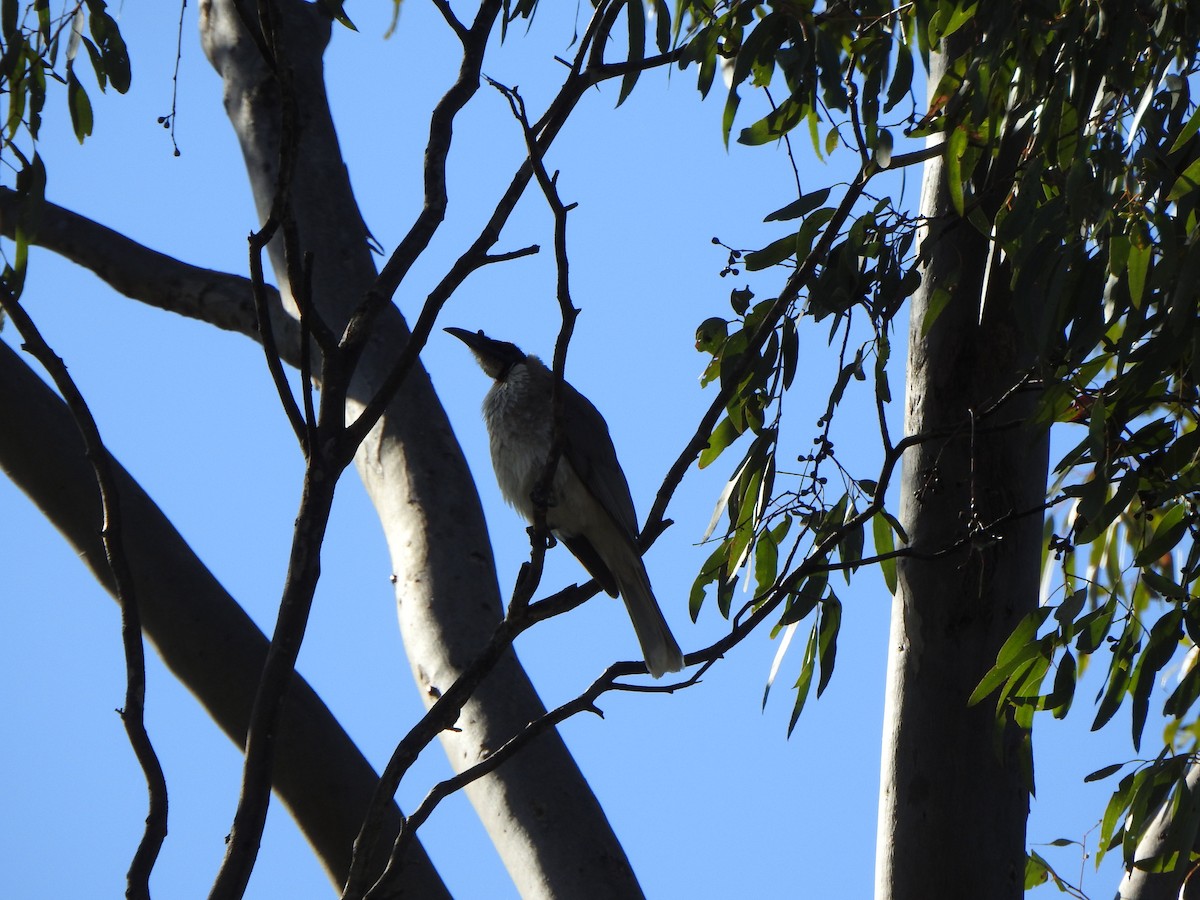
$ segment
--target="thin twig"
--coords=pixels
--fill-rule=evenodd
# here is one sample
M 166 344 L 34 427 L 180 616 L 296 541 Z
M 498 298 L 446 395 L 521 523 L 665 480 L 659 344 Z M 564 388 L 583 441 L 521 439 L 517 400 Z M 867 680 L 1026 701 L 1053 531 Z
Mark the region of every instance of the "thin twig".
M 262 251 L 271 240 L 277 229 L 277 221 L 272 215 L 260 230 L 249 235 L 249 263 L 252 291 L 257 318 L 259 335 L 269 371 L 276 388 L 282 407 L 305 456 L 309 454 L 309 436 L 305 417 L 301 412 L 289 385 L 275 341 L 266 291 L 262 261 Z M 302 328 L 301 353 L 303 359 L 307 340 Z
M 310 337 L 315 322 L 319 333 L 323 328 L 323 323 L 316 312 L 312 292 L 312 275 L 314 255 L 311 251 L 305 251 L 303 258 L 302 275 L 297 304 L 300 321 L 300 384 L 304 405 L 304 419 L 306 426 L 307 446 L 312 447 L 317 439 L 317 418 L 314 408 L 314 395 Z
M 741 381 L 746 369 L 758 358 L 757 352 L 777 326 L 784 313 L 815 274 L 818 267 L 827 256 L 840 230 L 871 177 L 880 170 L 872 161 L 861 167 L 859 174 L 851 184 L 826 228 L 805 259 L 789 277 L 780 293 L 750 338 L 741 363 L 734 368 L 701 418 L 696 430 L 668 470 L 650 511 L 643 532 L 654 532 L 654 527 L 665 520 L 665 512 L 674 494 L 691 464 L 705 447 L 734 390 Z M 892 158 L 888 171 L 921 163 L 944 152 L 944 147 L 939 145 Z
M 326 353 L 322 361 L 323 390 L 319 411 L 312 409 L 311 380 L 305 377 L 305 414 L 301 414 L 287 382 L 273 371 L 282 401 L 305 454 L 304 487 L 294 529 L 287 572 L 274 630 L 255 697 L 246 736 L 241 790 L 226 846 L 226 852 L 210 892 L 210 900 L 237 900 L 243 895 L 254 867 L 270 801 L 275 750 L 285 697 L 292 681 L 320 575 L 320 554 L 338 480 L 351 459 L 328 451 L 343 430 L 347 380 L 339 353 Z M 306 268 L 312 267 L 302 247 L 291 204 L 291 186 L 300 140 L 299 116 L 291 66 L 276 64 L 289 56 L 277 7 L 266 0 L 259 0 L 258 13 L 263 32 L 258 46 L 280 89 L 279 167 L 269 222 L 276 222 L 283 236 L 286 275 L 301 318 L 301 359 L 303 367 L 311 334 L 320 345 L 328 346 L 332 339 L 310 301 Z M 266 242 L 251 254 L 252 266 L 258 266 L 256 299 L 261 324 L 264 318 L 261 284 L 261 248 Z M 268 352 L 268 366 L 278 366 L 278 355 Z
M 445 217 L 448 206 L 446 167 L 451 146 L 454 119 L 478 91 L 481 68 L 492 28 L 502 8 L 502 0 L 483 0 L 470 28 L 459 35 L 463 45 L 463 57 L 456 80 L 435 106 L 430 118 L 430 131 L 424 157 L 424 199 L 421 211 L 382 269 L 357 310 L 352 315 L 343 333 L 341 344 L 352 355 L 359 354 L 370 332 L 371 324 L 379 311 L 391 298 L 413 265 L 429 245 Z
M 48 345 L 32 320 L 6 285 L 0 284 L 0 305 L 22 336 L 24 349 L 40 362 L 50 375 L 68 407 L 79 431 L 95 475 L 102 515 L 101 538 L 122 616 L 121 632 L 126 666 L 126 691 L 124 707 L 119 711 L 132 748 L 146 779 L 149 796 L 148 812 L 142 837 L 128 870 L 126 896 L 132 900 L 150 900 L 149 879 L 167 832 L 168 798 L 165 776 L 145 726 L 145 662 L 141 622 L 133 574 L 124 549 L 120 501 L 111 457 L 101 438 L 97 425 L 82 395 L 63 362 Z
M 499 240 L 499 236 L 534 174 L 528 157 L 519 168 L 475 241 L 463 252 L 443 278 L 427 296 L 403 349 L 375 395 L 348 429 L 344 442 L 347 452 L 352 452 L 382 415 L 419 356 L 445 303 L 469 275 L 491 262 L 535 252 L 534 247 L 499 256 L 490 256 L 488 250 Z M 576 63 L 554 99 L 532 129 L 537 136 L 539 154 L 544 155 L 587 90 L 604 81 L 622 76 L 634 68 L 649 70 L 678 61 L 684 48 L 646 58 L 639 63 L 605 63 L 596 68 L 579 69 L 586 54 L 586 45 L 581 48 Z M 352 322 L 342 340 L 343 346 L 354 347 L 364 338 L 357 333 L 359 323 L 370 321 L 364 310 L 371 304 L 386 302 L 392 295 L 411 263 L 400 251 L 406 245 L 402 242 Z M 431 138 L 427 154 L 441 149 Z M 441 173 L 444 178 L 444 159 Z
M 627 684 L 616 681 L 620 676 L 640 673 L 628 671 L 632 663 L 618 663 L 611 666 L 583 693 L 531 722 L 488 757 L 454 776 L 435 785 L 420 804 L 406 819 L 393 852 L 393 858 L 400 859 L 420 828 L 444 799 L 497 769 L 532 741 L 567 720 L 582 712 L 589 712 L 603 718 L 605 713 L 595 704 L 599 697 L 610 691 L 658 693 L 671 693 L 699 682 L 699 672 L 681 682 L 662 685 Z
M 543 542 L 547 539 L 546 513 L 551 497 L 551 488 L 560 458 L 566 446 L 566 438 L 563 428 L 563 409 L 566 354 L 579 310 L 574 307 L 570 294 L 569 265 L 566 236 L 567 217 L 574 204 L 569 206 L 563 203 L 557 190 L 557 173 L 553 177 L 547 171 L 540 147 L 528 119 L 524 102 L 518 91 L 487 77 L 488 82 L 504 96 L 521 128 L 534 174 L 553 215 L 556 277 L 556 296 L 560 310 L 561 324 L 555 347 L 552 363 L 551 415 L 553 423 L 551 449 L 533 493 L 535 520 L 533 524 L 533 537 Z M 532 596 L 531 590 L 524 602 Z

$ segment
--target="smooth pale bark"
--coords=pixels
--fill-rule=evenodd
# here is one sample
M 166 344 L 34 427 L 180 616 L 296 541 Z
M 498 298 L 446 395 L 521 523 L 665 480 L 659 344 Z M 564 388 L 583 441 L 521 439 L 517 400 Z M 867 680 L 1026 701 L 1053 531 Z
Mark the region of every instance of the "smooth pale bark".
M 151 249 L 99 223 L 47 201 L 39 206 L 35 228 L 23 220 L 22 201 L 13 190 L 0 186 L 0 235 L 13 239 L 18 225 L 24 224 L 32 236 L 29 241 L 91 271 L 117 291 L 140 302 L 257 339 L 258 330 L 251 283 L 246 277 L 192 265 Z M 299 366 L 299 326 L 283 309 L 274 287 L 265 287 L 273 330 L 281 359 L 294 366 Z
M 424 370 L 417 366 L 358 452 L 355 464 L 382 522 L 392 559 L 402 637 L 421 696 L 430 704 L 478 654 L 501 616 L 499 589 L 482 511 L 466 463 Z M 556 731 L 543 736 L 495 772 L 468 788 L 468 795 L 523 897 L 638 897 L 642 892 L 601 808 Z M 329 35 L 329 20 L 307 3 L 279 3 L 285 47 L 301 114 L 300 137 L 290 197 L 302 247 L 314 252 L 313 298 L 324 319 L 337 329 L 345 321 L 376 277 L 365 226 L 353 197 L 329 113 L 322 75 L 322 57 Z M 200 6 L 204 50 L 223 80 L 226 110 L 240 141 L 260 215 L 265 219 L 275 196 L 280 142 L 280 92 L 243 25 L 233 0 L 209 0 Z M 460 771 L 477 762 L 545 710 L 515 656 L 509 652 L 464 710 L 454 730 L 441 738 L 453 768 Z M 355 417 L 381 382 L 409 334 L 401 315 L 389 304 L 377 320 L 351 389 L 347 417 Z M 271 245 L 273 263 L 281 286 L 287 282 L 279 243 Z M 411 723 L 396 722 L 397 739 Z
M 986 411 L 1015 383 L 1028 361 L 1008 297 L 1006 274 L 994 271 L 985 305 L 980 300 L 988 258 L 987 240 L 953 213 L 940 158 L 926 165 L 920 214 L 930 220 L 920 239 L 928 261 L 910 312 L 905 434 L 944 434 L 910 449 L 904 457 L 899 515 L 915 552 L 929 554 L 955 545 L 968 535 L 972 512 L 984 525 L 1003 519 L 992 540 L 979 540 L 936 560 L 909 557 L 898 561 L 898 590 L 893 602 L 886 692 L 876 870 L 876 900 L 927 900 L 934 897 L 1013 900 L 1022 896 L 1028 799 L 1019 761 L 1019 732 L 1011 726 L 998 733 L 993 702 L 968 708 L 967 700 L 1017 622 L 1037 605 L 1042 544 L 1042 515 L 1015 515 L 1038 507 L 1045 497 L 1049 445 L 1044 434 L 1015 424 L 1027 417 L 1037 397 L 1019 392 L 972 428 L 972 414 Z M 952 298 L 926 334 L 922 326 L 936 289 L 949 289 Z M 934 54 L 929 84 L 937 85 L 944 59 Z
M 144 630 L 171 671 L 190 689 L 223 731 L 240 746 L 243 742 L 260 673 L 266 656 L 267 639 L 194 553 L 157 506 L 118 463 L 117 475 L 123 518 L 123 541 L 134 578 Z M 8 345 L 0 341 L 0 468 L 39 507 L 105 587 L 112 591 L 111 577 L 100 538 L 100 505 L 95 476 L 76 427 L 63 401 L 45 385 Z M 274 787 L 336 884 L 341 884 L 349 868 L 351 848 L 378 777 L 319 697 L 299 675 L 292 686 L 280 733 Z M 419 845 L 409 857 L 403 886 L 408 895 L 433 898 L 450 896 Z M 393 805 L 388 820 L 397 824 L 400 812 Z

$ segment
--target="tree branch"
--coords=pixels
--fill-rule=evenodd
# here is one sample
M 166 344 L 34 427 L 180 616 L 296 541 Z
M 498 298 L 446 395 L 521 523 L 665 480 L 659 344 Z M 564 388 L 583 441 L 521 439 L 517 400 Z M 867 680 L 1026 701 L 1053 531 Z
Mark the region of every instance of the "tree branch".
M 259 340 L 251 282 L 245 277 L 194 266 L 153 250 L 105 226 L 47 201 L 40 208 L 31 243 L 57 254 L 93 272 L 119 293 L 148 305 L 211 324 Z M 281 357 L 291 365 L 299 366 L 299 324 L 283 310 L 277 290 L 267 287 L 266 294 Z M 11 239 L 23 221 L 19 199 L 11 189 L 0 187 L 0 234 Z
M 380 516 L 391 553 L 401 629 L 422 699 L 433 703 L 485 646 L 502 616 L 489 542 L 469 473 L 443 411 L 416 356 L 430 329 L 411 335 L 393 304 L 382 304 L 353 374 L 344 415 L 358 425 L 368 402 L 377 402 L 382 414 L 362 422 L 362 432 L 342 444 L 366 436 L 356 455 L 359 473 Z M 469 795 L 521 893 L 551 889 L 563 896 L 636 896 L 641 893 L 624 854 L 595 799 L 557 734 L 547 735 L 508 766 L 473 785 Z M 294 30 L 287 42 L 303 119 L 291 199 L 297 220 L 301 251 L 313 250 L 313 305 L 333 327 L 343 330 L 376 278 L 366 234 L 337 144 L 321 74 L 328 27 L 311 4 L 280 0 L 282 28 Z M 247 40 L 232 0 L 214 0 L 200 9 L 204 50 L 223 79 L 228 111 L 239 137 L 262 218 L 269 214 L 277 186 L 274 174 L 279 164 L 278 89 L 252 42 Z M 439 733 L 456 770 L 481 758 L 545 710 L 510 650 L 468 699 L 455 729 Z M 471 257 L 451 271 L 435 291 L 450 289 L 479 264 Z M 408 358 L 394 391 L 382 390 L 399 357 Z M 277 275 L 286 281 L 286 262 L 275 243 L 270 248 Z M 485 265 L 494 237 L 484 243 L 480 257 Z
M 124 523 L 125 550 L 137 590 L 143 629 L 171 671 L 191 691 L 220 728 L 240 748 L 245 738 L 254 691 L 265 660 L 267 643 L 263 634 L 208 570 L 169 521 L 122 466 L 113 463 Z M 41 381 L 5 342 L 0 343 L 0 469 L 36 504 L 110 593 L 115 589 L 95 523 L 101 518 L 94 477 L 77 429 L 63 401 Z M 274 787 L 336 885 L 342 884 L 350 864 L 351 846 L 378 777 L 310 685 L 298 674 L 293 680 L 280 729 Z M 405 886 L 413 897 L 449 897 L 423 850 L 418 845 L 404 865 Z M 398 826 L 400 815 L 394 804 L 387 805 L 382 817 Z
M 503 228 L 534 174 L 533 157 L 543 157 L 579 101 L 588 89 L 606 80 L 623 76 L 632 68 L 628 63 L 605 64 L 597 58 L 592 66 L 581 68 L 589 50 L 588 35 L 594 36 L 598 29 L 592 25 L 587 30 L 570 73 L 541 117 L 531 128 L 537 138 L 537 152 L 528 156 L 516 173 L 475 241 L 463 252 L 428 296 L 412 328 L 411 337 L 389 373 L 377 395 L 348 430 L 347 444 L 353 446 L 372 428 L 389 400 L 415 364 L 444 304 L 469 275 L 491 260 L 487 252 L 498 240 Z M 388 261 L 393 270 L 389 275 L 386 268 L 370 291 L 390 298 L 411 263 L 400 251 L 402 244 Z M 643 71 L 667 65 L 680 59 L 683 47 L 669 53 L 648 57 L 635 66 Z M 593 15 L 593 24 L 606 14 L 612 4 L 602 4 Z M 441 143 L 435 143 L 432 134 L 427 154 L 441 151 Z M 348 334 L 345 340 L 352 345 L 356 340 Z M 444 179 L 444 158 L 440 170 Z M 422 217 L 430 215 L 423 208 Z M 414 230 L 409 235 L 424 234 Z
M 92 466 L 101 509 L 101 540 L 121 613 L 121 628 L 126 668 L 126 694 L 124 707 L 120 713 L 131 745 L 146 780 L 149 796 L 149 808 L 142 837 L 127 874 L 127 896 L 132 900 L 150 900 L 149 879 L 167 832 L 168 797 L 165 776 L 145 726 L 145 663 L 138 595 L 126 552 L 120 498 L 112 460 L 86 402 L 63 362 L 45 341 L 35 324 L 5 284 L 0 286 L 0 305 L 22 335 L 25 349 L 46 368 L 65 401 L 83 441 L 86 455 Z

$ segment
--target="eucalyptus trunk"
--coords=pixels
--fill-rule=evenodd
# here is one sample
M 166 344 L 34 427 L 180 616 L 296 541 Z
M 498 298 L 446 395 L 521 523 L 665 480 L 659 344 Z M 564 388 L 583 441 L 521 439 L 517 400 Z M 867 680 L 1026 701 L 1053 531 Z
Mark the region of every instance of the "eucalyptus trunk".
M 928 436 L 904 454 L 899 513 L 913 554 L 900 560 L 891 621 L 884 724 L 876 872 L 876 900 L 925 900 L 932 897 L 1013 900 L 1023 895 L 1030 747 L 1016 725 L 997 726 L 994 702 L 968 707 L 968 699 L 1018 621 L 1038 605 L 1043 516 L 1036 511 L 1044 500 L 1048 469 L 1047 433 L 1024 425 L 1038 399 L 1035 390 L 1010 391 L 1031 363 L 1011 302 L 1002 260 L 989 257 L 989 241 L 954 212 L 941 157 L 926 165 L 921 202 L 923 281 L 910 310 L 905 434 Z M 936 86 L 954 46 L 945 55 L 933 55 L 928 83 Z M 970 201 L 994 205 L 983 173 Z M 927 328 L 929 311 L 943 289 L 950 300 Z
M 472 478 L 442 408 L 422 367 L 413 369 L 384 416 L 357 451 L 356 468 L 379 515 L 391 555 L 401 633 L 420 695 L 430 705 L 478 655 L 501 617 L 500 596 L 487 532 Z M 557 732 L 549 732 L 493 773 L 466 788 L 470 798 L 522 897 L 639 897 L 641 890 L 603 812 Z M 341 328 L 377 278 L 365 227 L 354 198 L 331 119 L 322 76 L 323 54 L 330 35 L 330 18 L 316 5 L 289 0 L 276 4 L 281 51 L 300 115 L 289 196 L 301 248 L 314 252 L 312 287 L 315 308 L 335 331 Z M 200 6 L 204 50 L 224 82 L 224 105 L 241 145 L 260 216 L 265 220 L 275 201 L 282 135 L 281 90 L 245 25 L 257 21 L 258 5 L 231 0 L 209 0 Z M 463 710 L 454 730 L 441 734 L 453 769 L 469 769 L 545 710 L 514 654 L 508 652 Z M 350 390 L 346 418 L 354 419 L 377 390 L 409 336 L 400 312 L 388 304 L 377 318 Z M 285 302 L 291 302 L 281 245 L 269 247 Z M 396 721 L 397 740 L 412 723 Z M 428 136 L 414 129 L 414 141 Z

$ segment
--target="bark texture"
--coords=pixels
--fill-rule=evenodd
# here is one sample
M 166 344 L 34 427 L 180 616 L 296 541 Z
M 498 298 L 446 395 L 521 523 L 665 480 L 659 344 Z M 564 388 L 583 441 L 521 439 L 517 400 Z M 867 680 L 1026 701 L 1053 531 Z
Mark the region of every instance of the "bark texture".
M 267 639 L 204 565 L 135 480 L 118 466 L 118 485 L 124 521 L 125 551 L 134 575 L 144 629 L 169 668 L 192 691 L 221 729 L 239 746 L 243 743 L 258 680 L 267 651 Z M 112 591 L 111 577 L 100 538 L 100 506 L 95 477 L 73 420 L 63 401 L 47 387 L 5 342 L 0 344 L 0 469 L 27 494 L 76 551 L 102 584 Z M 279 739 L 274 786 L 335 883 L 340 885 L 349 869 L 351 848 L 377 780 L 376 774 L 311 687 L 297 675 L 291 689 Z M 408 859 L 403 887 L 407 896 L 436 898 L 450 896 L 419 845 Z M 393 805 L 388 821 L 398 824 L 399 812 Z
M 1007 294 L 1007 277 L 997 268 L 987 280 L 988 241 L 953 213 L 940 157 L 926 165 L 920 214 L 929 220 L 920 241 L 928 263 L 910 314 L 905 434 L 938 434 L 908 451 L 904 457 L 900 517 L 916 554 L 932 554 L 965 541 L 976 527 L 1004 523 L 938 559 L 905 558 L 898 564 L 898 590 L 893 602 L 886 692 L 876 872 L 876 900 L 923 900 L 930 897 L 1015 898 L 1022 897 L 1028 800 L 1017 729 L 997 730 L 994 703 L 968 708 L 967 700 L 1016 624 L 1038 601 L 1043 516 L 1016 514 L 1037 508 L 1044 499 L 1048 468 L 1048 442 L 1043 434 L 1021 426 L 1037 398 L 1028 392 L 1016 394 L 985 417 L 973 418 L 996 404 L 1029 364 Z M 952 298 L 926 334 L 922 326 L 936 289 L 949 289 Z M 937 85 L 944 58 L 934 55 L 928 84 Z
M 465 460 L 423 368 L 414 368 L 382 420 L 359 449 L 355 464 L 381 519 L 392 559 L 401 632 L 418 687 L 428 704 L 441 694 L 486 643 L 501 615 L 499 590 L 482 512 Z M 502 768 L 468 788 L 468 793 L 522 897 L 638 897 L 641 890 L 603 812 L 556 731 L 542 737 Z M 322 72 L 322 56 L 329 37 L 329 20 L 314 6 L 297 2 L 280 2 L 283 43 L 301 117 L 290 200 L 302 247 L 314 253 L 313 292 L 315 305 L 328 324 L 339 330 L 375 280 L 376 272 L 329 113 Z M 264 221 L 275 198 L 281 136 L 280 91 L 233 0 L 209 0 L 200 6 L 204 50 L 223 80 L 226 110 L 240 141 L 256 202 Z M 479 761 L 545 709 L 513 653 L 509 653 L 465 708 L 455 731 L 441 735 L 452 766 L 459 771 Z M 401 315 L 389 304 L 378 318 L 350 390 L 347 417 L 353 419 L 377 389 L 409 335 Z M 285 301 L 290 303 L 282 246 L 276 242 L 269 248 Z M 397 722 L 398 739 L 409 723 Z

